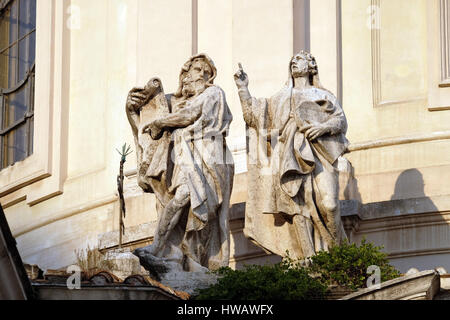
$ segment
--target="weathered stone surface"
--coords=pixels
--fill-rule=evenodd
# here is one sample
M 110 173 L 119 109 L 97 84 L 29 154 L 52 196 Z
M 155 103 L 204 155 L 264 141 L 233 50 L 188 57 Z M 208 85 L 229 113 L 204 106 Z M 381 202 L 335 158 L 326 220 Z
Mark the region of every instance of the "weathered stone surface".
M 124 279 L 132 275 L 141 275 L 146 274 L 145 270 L 141 266 L 137 257 L 130 252 L 125 249 L 121 250 L 119 249 L 109 251 L 105 254 L 105 258 L 110 266 L 110 271 L 120 279 Z
M 338 300 L 354 292 L 353 290 L 345 288 L 346 287 L 336 286 L 330 286 L 328 289 L 328 293 L 326 297 L 327 300 Z
M 378 286 L 374 286 L 370 288 L 362 289 L 339 300 L 433 300 L 440 290 L 440 278 L 439 273 L 433 270 L 428 270 L 404 276 L 382 283 Z
M 115 282 L 120 282 L 120 279 L 116 276 L 115 275 L 108 272 L 102 271 L 92 276 L 89 280 L 89 282 L 95 285 L 104 285 L 111 284 Z
M 95 285 L 89 286 L 84 286 L 79 290 L 69 290 L 65 284 L 44 284 L 34 283 L 33 287 L 37 300 L 180 300 L 181 298 L 176 295 L 169 292 L 158 287 L 150 286 L 140 287 L 120 285 L 106 285 L 99 286 Z
M 126 245 L 137 241 L 150 240 L 154 235 L 157 224 L 156 222 L 149 222 L 127 228 L 122 240 L 122 244 Z M 99 250 L 107 249 L 118 246 L 119 232 L 118 230 L 105 233 L 99 236 Z
M 450 274 L 444 274 L 446 275 L 441 275 L 441 287 L 446 290 L 450 290 Z
M 140 262 L 156 279 L 165 279 L 167 274 L 187 272 L 202 272 L 228 265 L 229 259 L 229 240 L 228 213 L 234 173 L 234 165 L 225 140 L 232 118 L 223 90 L 213 84 L 217 71 L 211 59 L 205 54 L 199 54 L 189 59 L 182 68 L 179 79 L 179 89 L 173 94 L 165 96 L 161 81 L 157 78 L 152 78 L 144 88 L 133 88 L 128 95 L 126 111 L 134 136 L 137 155 L 137 173 L 139 186 L 146 192 L 154 193 L 157 201 L 158 221 L 152 245 L 134 250 Z
M 126 277 L 123 281 L 114 273 L 106 271 L 100 271 L 90 276 L 82 271 L 81 278 L 80 288 L 75 290 L 69 289 L 67 284 L 72 274 L 62 270 L 48 270 L 45 279 L 37 279 L 31 282 L 37 299 L 64 300 L 76 300 L 80 299 L 87 300 L 96 300 L 100 299 L 105 300 L 155 300 L 180 299 L 187 300 L 191 296 L 185 292 L 175 290 L 149 277 L 148 275 L 136 274 Z
M 185 292 L 191 295 L 195 294 L 196 290 L 203 289 L 215 284 L 218 280 L 218 276 L 214 274 L 206 272 L 183 272 L 178 272 L 166 273 L 160 282 L 165 285 L 175 290 Z
M 148 284 L 147 278 L 141 275 L 131 275 L 124 280 L 123 283 L 128 285 L 137 286 Z
M 314 56 L 303 51 L 291 58 L 289 65 L 289 76 L 286 85 L 276 94 L 269 99 L 257 99 L 252 97 L 248 89 L 249 80 L 241 65 L 239 70 L 235 75 L 245 121 L 249 127 L 248 160 L 248 196 L 246 207 L 245 235 L 270 252 L 283 256 L 288 249 L 290 254 L 299 258 L 312 256 L 317 251 L 344 240 L 346 236 L 340 216 L 339 203 L 339 170 L 346 171 L 348 180 L 351 174 L 351 166 L 346 159 L 342 157 L 348 146 L 346 137 L 347 123 L 342 107 L 336 97 L 321 85 L 318 75 L 318 69 Z
M 410 268 L 406 273 L 406 275 L 412 275 L 416 274 L 420 272 L 417 268 Z

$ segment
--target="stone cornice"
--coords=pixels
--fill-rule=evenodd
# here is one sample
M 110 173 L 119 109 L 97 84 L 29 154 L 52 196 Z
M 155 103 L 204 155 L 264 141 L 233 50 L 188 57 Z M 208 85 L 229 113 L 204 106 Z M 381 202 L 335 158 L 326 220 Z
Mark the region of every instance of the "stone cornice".
M 438 132 L 410 135 L 405 135 L 407 136 L 389 138 L 373 140 L 365 142 L 351 144 L 348 149 L 348 152 L 353 152 L 365 150 L 390 146 L 407 144 L 423 142 L 429 141 L 442 140 L 450 139 L 450 131 L 438 131 Z

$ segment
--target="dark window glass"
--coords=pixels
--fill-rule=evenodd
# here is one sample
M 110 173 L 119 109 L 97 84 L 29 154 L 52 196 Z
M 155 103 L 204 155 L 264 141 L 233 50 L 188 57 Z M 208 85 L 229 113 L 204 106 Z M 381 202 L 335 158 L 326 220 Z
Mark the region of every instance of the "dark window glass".
M 1 53 L 0 54 L 0 88 L 8 88 L 9 86 L 8 82 L 9 66 L 9 49 L 7 49 Z
M 19 41 L 18 50 L 19 48 L 18 55 L 18 80 L 21 81 L 26 78 L 27 72 L 30 68 L 30 60 L 29 62 L 30 48 L 29 50 L 30 44 L 29 37 Z
M 14 130 L 8 134 L 8 166 L 16 162 L 24 160 L 27 156 L 27 142 L 26 137 L 27 139 L 26 127 L 25 125 L 21 125 Z
M 28 157 L 33 151 L 34 113 L 34 78 L 36 43 L 36 0 L 11 0 L 1 2 L 0 13 L 0 169 L 4 168 Z
M 27 91 L 25 87 L 24 87 L 19 90 L 9 95 L 8 96 L 6 107 L 5 109 L 8 110 L 5 117 L 7 127 L 11 126 L 22 119 L 25 115 L 27 111 L 28 107 L 27 97 L 26 95 Z
M 19 23 L 19 38 L 23 37 L 34 30 L 35 28 L 36 15 L 35 11 L 36 9 L 36 5 L 35 1 L 26 0 L 26 1 L 22 0 L 20 4 Z
M 9 30 L 10 26 L 9 21 L 9 11 L 8 9 L 4 9 L 4 10 L 0 16 L 0 50 L 2 50 L 7 47 L 8 47 L 9 43 Z
M 17 83 L 17 76 L 18 56 L 18 45 L 14 43 L 8 50 L 7 56 L 9 61 L 8 66 L 8 87 L 10 88 L 16 85 Z
M 9 43 L 11 44 L 17 41 L 18 35 L 18 5 L 19 1 L 12 1 L 14 2 L 10 5 L 9 22 L 10 27 L 9 28 Z

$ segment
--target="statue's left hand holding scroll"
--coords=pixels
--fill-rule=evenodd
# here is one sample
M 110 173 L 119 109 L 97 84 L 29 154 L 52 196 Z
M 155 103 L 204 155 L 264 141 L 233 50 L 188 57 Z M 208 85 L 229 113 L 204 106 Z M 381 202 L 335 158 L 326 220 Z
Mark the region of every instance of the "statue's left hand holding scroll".
M 139 117 L 139 125 L 136 125 L 142 133 L 148 132 L 153 140 L 157 140 L 161 137 L 162 129 L 158 125 L 158 119 L 169 113 L 168 103 L 167 103 L 161 81 L 159 78 L 152 78 L 146 85 L 145 87 L 136 87 L 131 90 L 128 97 L 127 111 L 134 113 Z

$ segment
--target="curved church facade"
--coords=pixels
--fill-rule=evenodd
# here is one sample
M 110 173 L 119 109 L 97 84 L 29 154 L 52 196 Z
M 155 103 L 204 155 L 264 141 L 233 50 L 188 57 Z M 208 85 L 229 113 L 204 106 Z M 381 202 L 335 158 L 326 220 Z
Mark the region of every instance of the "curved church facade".
M 189 57 L 205 51 L 213 60 L 217 69 L 216 84 L 224 90 L 233 119 L 226 139 L 235 163 L 234 183 L 230 201 L 230 266 L 237 269 L 245 264 L 279 261 L 280 257 L 266 252 L 245 236 L 245 207 L 248 197 L 247 139 L 246 126 L 233 76 L 241 62 L 250 77 L 249 87 L 255 97 L 267 97 L 276 93 L 288 78 L 288 62 L 295 53 L 305 49 L 313 54 L 319 67 L 321 84 L 336 95 L 347 117 L 349 148 L 344 157 L 350 161 L 340 168 L 340 198 L 341 216 L 348 239 L 358 243 L 364 238 L 384 248 L 394 266 L 404 273 L 411 268 L 426 270 L 441 267 L 450 270 L 450 58 L 449 0 L 427 0 L 228 0 L 1 0 L 0 5 L 1 60 L 0 65 L 1 147 L 0 200 L 24 262 L 38 265 L 43 269 L 63 268 L 76 262 L 75 251 L 90 247 L 105 253 L 115 251 L 119 245 L 120 201 L 117 190 L 120 156 L 117 151 L 124 143 L 135 145 L 125 112 L 126 95 L 132 87 L 145 85 L 150 78 L 157 76 L 163 81 L 165 92 L 176 92 L 180 68 Z M 155 197 L 138 187 L 135 151 L 128 156 L 124 166 L 125 231 L 121 250 L 130 250 L 152 243 L 157 219 Z

